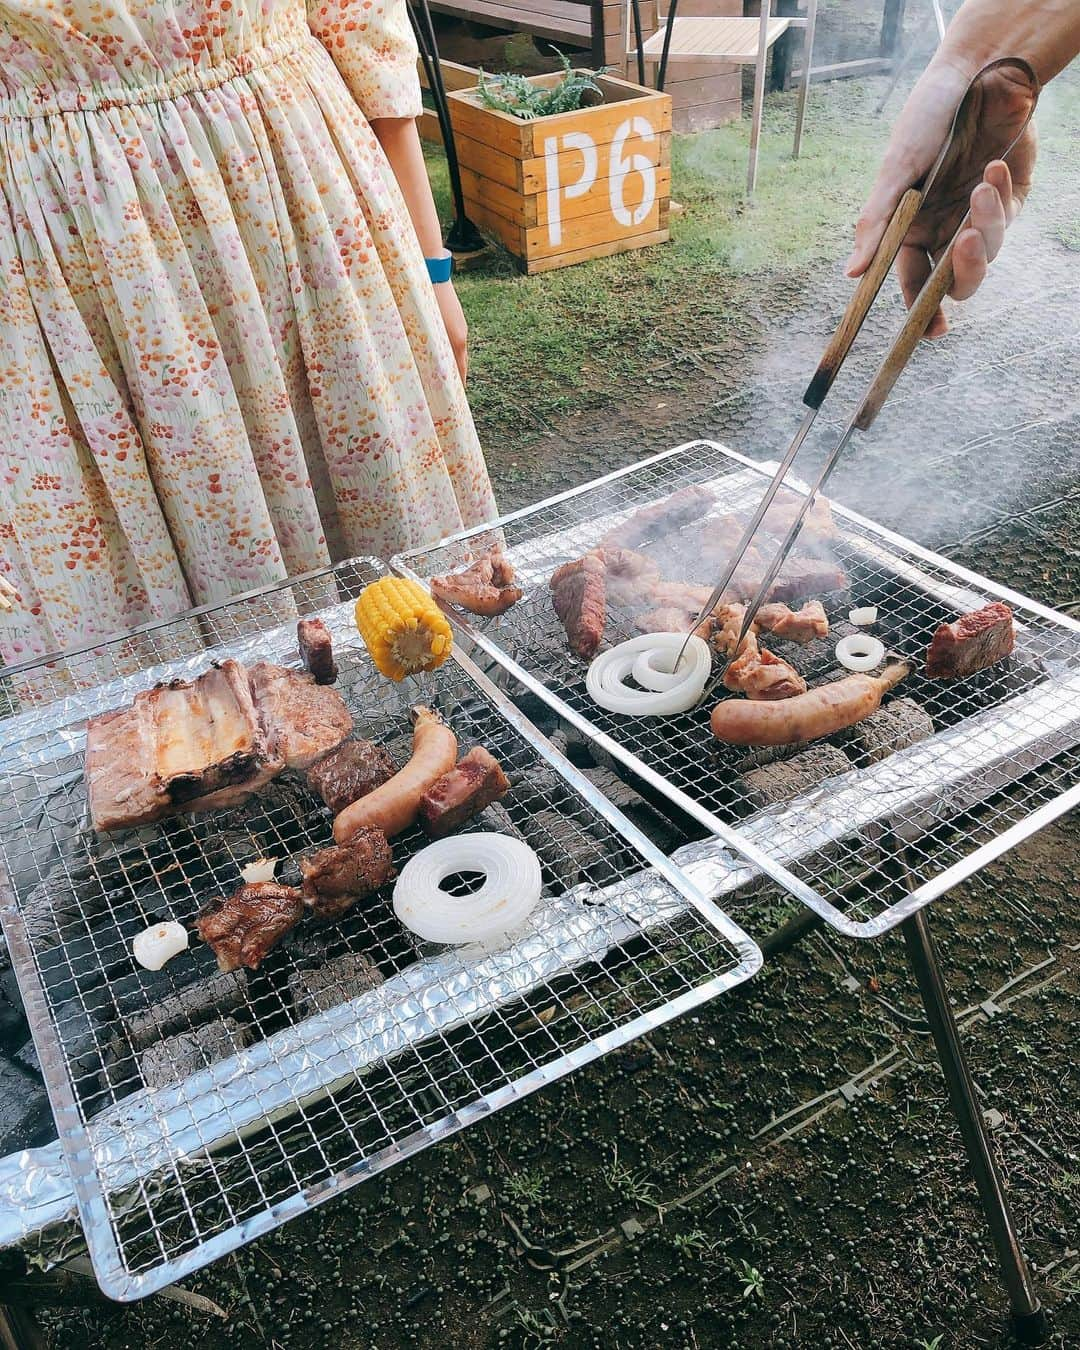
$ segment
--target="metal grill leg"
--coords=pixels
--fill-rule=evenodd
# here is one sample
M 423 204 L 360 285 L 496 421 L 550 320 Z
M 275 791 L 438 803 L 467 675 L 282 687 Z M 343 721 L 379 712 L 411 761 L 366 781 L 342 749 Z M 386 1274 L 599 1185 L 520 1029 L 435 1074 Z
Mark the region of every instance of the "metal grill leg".
M 1001 1178 L 989 1145 L 981 1113 L 940 968 L 936 948 L 924 910 L 900 925 L 948 1088 L 952 1108 L 959 1125 L 1008 1295 L 1016 1333 L 1026 1344 L 1039 1344 L 1049 1332 L 1015 1228 Z

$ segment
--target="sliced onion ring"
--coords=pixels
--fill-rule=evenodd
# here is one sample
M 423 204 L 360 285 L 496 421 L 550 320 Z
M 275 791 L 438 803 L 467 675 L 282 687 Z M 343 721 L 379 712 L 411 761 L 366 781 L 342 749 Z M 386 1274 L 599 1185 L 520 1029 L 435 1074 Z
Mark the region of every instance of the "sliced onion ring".
M 863 634 L 852 634 L 840 640 L 836 647 L 836 655 L 838 662 L 848 670 L 861 673 L 870 671 L 878 667 L 885 657 L 885 646 L 879 639 Z
M 424 848 L 405 864 L 394 887 L 393 904 L 398 920 L 424 940 L 442 944 L 496 943 L 519 930 L 538 902 L 542 888 L 541 868 L 536 853 L 524 842 L 498 833 L 470 833 L 439 840 Z M 441 885 L 456 873 L 484 873 L 484 882 L 472 895 L 454 896 Z
M 691 636 L 677 672 L 672 670 L 677 655 L 685 640 L 685 633 L 655 633 L 631 639 L 597 656 L 590 666 L 586 679 L 587 690 L 595 702 L 607 711 L 640 716 L 669 715 L 686 711 L 694 707 L 702 695 L 711 670 L 711 654 L 707 642 L 695 635 Z M 626 684 L 627 676 L 632 676 L 643 689 Z
M 866 627 L 871 626 L 877 622 L 878 610 L 877 606 L 868 606 L 852 609 L 849 613 L 848 618 L 850 623 L 859 627 Z

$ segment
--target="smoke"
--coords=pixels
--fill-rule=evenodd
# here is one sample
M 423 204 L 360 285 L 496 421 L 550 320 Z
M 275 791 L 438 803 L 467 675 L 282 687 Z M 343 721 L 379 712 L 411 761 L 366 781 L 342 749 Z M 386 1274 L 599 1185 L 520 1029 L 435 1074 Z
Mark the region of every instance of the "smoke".
M 1080 488 L 1080 178 L 1075 171 L 1076 144 L 1080 135 L 1080 71 L 1068 71 L 1043 91 L 1038 114 L 1040 152 L 1033 189 L 979 292 L 962 306 L 948 302 L 950 332 L 941 340 L 920 345 L 871 429 L 853 433 L 827 491 L 837 500 L 933 548 L 949 548 L 1022 512 L 1052 504 Z M 847 234 L 836 243 L 835 255 L 777 315 L 773 297 L 762 295 L 760 317 L 767 343 L 739 390 L 721 389 L 713 412 L 717 438 L 758 459 L 778 460 L 784 452 L 805 411 L 800 399 L 854 285 L 841 273 L 850 238 Z M 888 279 L 792 471 L 803 480 L 812 478 L 836 443 L 902 321 L 904 310 L 894 279 Z

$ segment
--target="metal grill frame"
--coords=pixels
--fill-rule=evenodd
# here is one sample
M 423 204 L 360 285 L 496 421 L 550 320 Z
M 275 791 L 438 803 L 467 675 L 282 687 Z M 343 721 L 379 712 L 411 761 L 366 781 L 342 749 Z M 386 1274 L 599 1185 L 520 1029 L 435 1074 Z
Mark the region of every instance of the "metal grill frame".
M 635 878 L 651 878 L 675 904 L 667 918 L 686 919 L 725 960 L 707 979 L 684 979 L 682 992 L 670 998 L 647 976 L 657 1001 L 628 1009 L 613 1006 L 606 1031 L 589 1035 L 553 1057 L 532 1056 L 533 1067 L 416 1128 L 373 1153 L 352 1158 L 347 1165 L 210 1234 L 206 1239 L 136 1272 L 129 1268 L 118 1240 L 118 1215 L 124 1205 L 142 1204 L 154 1224 L 150 1198 L 163 1174 L 173 1174 L 166 1187 L 189 1207 L 179 1166 L 197 1153 L 216 1178 L 215 1154 L 227 1144 L 247 1151 L 248 1132 L 270 1129 L 275 1141 L 291 1110 L 308 1126 L 307 1108 L 335 1091 L 355 1070 L 344 1050 L 356 999 L 301 1021 L 274 1036 L 287 1035 L 300 1064 L 321 1066 L 298 1096 L 283 1079 L 277 1091 L 258 1094 L 246 1119 L 214 1107 L 213 1089 L 202 1120 L 177 1118 L 176 1101 L 195 1080 L 224 1080 L 231 1065 L 255 1061 L 268 1042 L 263 1040 L 177 1085 L 138 1093 L 147 1124 L 139 1156 L 121 1156 L 121 1174 L 111 1168 L 108 1180 L 94 1154 L 104 1140 L 121 1136 L 129 1147 L 133 1136 L 117 1124 L 124 1102 L 87 1121 L 54 1018 L 6 862 L 0 863 L 0 912 L 74 1188 L 79 1213 L 99 1284 L 110 1297 L 123 1301 L 145 1297 L 363 1180 L 750 978 L 762 966 L 761 950 L 719 907 L 699 894 L 679 869 L 538 731 L 461 650 L 423 688 L 451 679 L 466 682 L 493 717 L 555 774 L 581 810 L 599 821 L 639 859 L 642 867 L 592 898 L 612 895 Z M 137 630 L 167 640 L 171 629 L 216 615 L 222 621 L 247 603 L 278 597 L 296 607 L 288 623 L 249 633 L 239 643 L 205 648 L 201 667 L 227 654 L 243 659 L 295 657 L 295 615 L 320 612 L 332 628 L 339 660 L 347 649 L 367 661 L 351 621 L 351 598 L 362 583 L 386 572 L 375 560 L 357 559 Z M 138 688 L 149 687 L 178 666 L 189 676 L 193 656 L 139 671 L 104 687 L 94 686 L 0 724 L 0 777 L 18 770 L 25 732 L 71 727 L 73 709 L 98 711 L 119 705 Z M 568 1012 L 553 984 L 612 949 L 598 940 L 581 957 L 464 1020 L 470 1031 L 475 1017 L 507 1013 L 539 990 L 550 991 L 561 1011 Z M 339 582 L 347 575 L 356 581 L 344 587 L 350 598 L 330 611 L 295 603 L 303 585 Z M 49 655 L 5 670 L 5 678 L 29 675 L 132 637 L 124 634 L 75 652 Z M 680 976 L 706 962 L 683 946 L 685 970 L 675 965 L 680 939 L 673 928 L 658 939 Z M 435 1029 L 407 1044 L 408 1051 L 431 1044 Z M 359 733 L 365 731 L 363 709 L 354 709 Z M 392 1055 L 382 1062 L 397 1082 Z M 620 917 L 633 930 L 632 906 Z M 277 613 L 277 603 L 262 607 L 266 618 Z M 637 933 L 654 932 L 647 922 Z M 334 1054 L 344 1061 L 329 1068 Z
M 640 757 L 631 747 L 574 707 L 499 644 L 497 627 L 490 632 L 453 606 L 443 606 L 453 625 L 562 718 L 709 831 L 714 838 L 686 845 L 672 855 L 704 892 L 714 898 L 753 886 L 761 874 L 771 879 L 846 937 L 877 938 L 1079 803 L 1080 781 L 1073 784 L 906 893 L 891 876 L 886 886 L 888 901 L 868 919 L 853 919 L 822 893 L 731 824 Z M 763 490 L 778 465 L 754 460 L 716 441 L 696 440 L 679 445 L 480 526 L 457 533 L 435 545 L 398 554 L 390 563 L 394 570 L 427 586 L 428 578 L 448 569 L 444 553 L 475 537 L 507 530 L 506 547 L 512 560 L 514 552 L 513 525 L 590 494 L 601 495 L 607 486 L 694 451 L 716 456 L 719 477 L 725 462 L 760 476 Z M 1080 639 L 1080 622 L 976 574 L 833 501 L 834 516 L 886 547 L 946 574 L 957 589 L 973 589 L 979 597 L 997 598 L 1051 625 L 1061 633 Z M 550 537 L 545 534 L 529 535 L 532 549 Z M 807 486 L 789 475 L 788 487 L 805 492 Z M 643 496 L 634 507 L 646 506 L 651 499 Z M 596 513 L 615 512 L 610 503 Z M 696 476 L 681 481 L 713 482 Z M 801 798 L 783 805 L 794 810 Z M 667 483 L 668 492 L 682 483 Z

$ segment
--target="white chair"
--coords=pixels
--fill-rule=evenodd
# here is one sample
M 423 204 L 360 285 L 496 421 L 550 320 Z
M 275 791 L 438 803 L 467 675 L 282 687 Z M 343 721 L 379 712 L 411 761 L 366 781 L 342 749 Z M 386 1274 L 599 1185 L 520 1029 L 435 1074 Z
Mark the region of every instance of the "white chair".
M 657 87 L 663 89 L 669 62 L 715 61 L 719 64 L 755 65 L 755 76 L 747 189 L 750 196 L 755 190 L 768 54 L 777 40 L 790 29 L 804 29 L 804 56 L 795 127 L 793 157 L 799 156 L 811 69 L 817 0 L 806 0 L 806 17 L 773 15 L 771 0 L 761 0 L 761 17 L 677 17 L 677 0 L 670 0 L 666 18 L 661 19 L 658 0 L 655 5 L 656 30 L 648 39 L 640 41 L 640 0 L 628 0 L 626 29 L 628 55 L 636 59 L 641 72 L 646 62 L 659 62 Z

